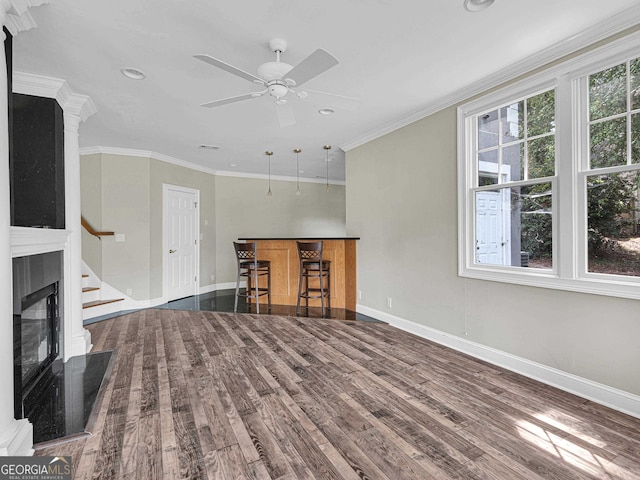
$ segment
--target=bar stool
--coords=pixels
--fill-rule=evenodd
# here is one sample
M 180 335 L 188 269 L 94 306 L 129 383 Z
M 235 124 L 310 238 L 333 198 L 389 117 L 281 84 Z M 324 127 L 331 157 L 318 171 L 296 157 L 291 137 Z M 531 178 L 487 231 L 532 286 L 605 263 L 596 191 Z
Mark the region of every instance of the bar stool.
M 259 296 L 268 295 L 268 309 L 271 310 L 271 286 L 270 261 L 257 259 L 257 250 L 255 242 L 239 243 L 233 241 L 236 254 L 237 264 L 237 281 L 235 295 L 234 312 L 237 312 L 238 300 L 239 295 L 245 297 L 250 304 L 251 299 L 255 299 L 256 303 L 256 312 L 259 313 Z M 259 287 L 258 282 L 261 276 L 267 276 L 267 287 Z M 246 289 L 244 293 L 240 293 L 240 283 L 242 277 L 246 277 Z
M 323 247 L 323 241 L 313 242 L 303 242 L 297 241 L 300 265 L 300 271 L 298 295 L 296 311 L 296 315 L 298 315 L 301 299 L 305 298 L 307 311 L 309 306 L 309 299 L 320 299 L 322 316 L 325 317 L 325 297 L 327 300 L 327 307 L 330 311 L 331 306 L 330 287 L 330 261 L 322 259 Z M 319 285 L 314 287 L 309 287 L 309 278 L 313 279 L 317 278 Z

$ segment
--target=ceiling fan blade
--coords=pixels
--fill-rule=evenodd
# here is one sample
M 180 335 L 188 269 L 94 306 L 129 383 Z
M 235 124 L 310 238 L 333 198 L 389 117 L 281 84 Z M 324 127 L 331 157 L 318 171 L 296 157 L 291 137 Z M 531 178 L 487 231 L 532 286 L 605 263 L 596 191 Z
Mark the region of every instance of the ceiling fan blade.
M 302 100 L 319 105 L 330 107 L 336 107 L 348 110 L 354 110 L 360 105 L 360 98 L 347 96 L 326 92 L 307 89 L 303 89 L 310 95 Z
M 227 104 L 247 100 L 253 98 L 257 98 L 262 96 L 266 91 L 262 92 L 257 92 L 245 94 L 237 96 L 231 97 L 226 98 L 201 104 L 201 106 L 206 107 L 216 107 Z
M 275 105 L 276 114 L 280 125 L 280 127 L 286 127 L 294 125 L 296 122 L 293 110 L 289 104 L 285 104 L 281 105 Z
M 299 86 L 327 70 L 339 63 L 337 59 L 323 49 L 317 49 L 289 71 L 286 75 L 286 79 L 290 79 L 294 81 L 296 86 Z
M 264 85 L 265 83 L 262 79 L 247 72 L 231 65 L 223 61 L 210 56 L 205 54 L 195 54 L 194 57 L 207 63 L 211 65 L 215 66 L 235 75 L 247 80 L 253 83 Z

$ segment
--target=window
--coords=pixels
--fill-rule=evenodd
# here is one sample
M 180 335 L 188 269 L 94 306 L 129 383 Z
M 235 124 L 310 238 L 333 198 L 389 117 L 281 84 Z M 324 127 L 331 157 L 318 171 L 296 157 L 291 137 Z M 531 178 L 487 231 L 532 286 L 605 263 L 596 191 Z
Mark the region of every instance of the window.
M 485 264 L 547 268 L 551 265 L 552 251 L 552 205 L 553 189 L 550 182 L 555 174 L 555 93 L 552 89 L 477 115 L 477 141 L 473 147 L 477 184 L 471 187 L 474 197 L 475 223 L 475 264 Z
M 604 50 L 591 52 L 458 108 L 459 164 L 459 274 L 468 277 L 634 298 L 640 298 L 640 53 L 638 46 L 638 34 Z
M 588 229 L 588 272 L 640 277 L 640 242 L 638 208 L 640 148 L 640 59 L 636 58 L 588 76 L 588 117 L 589 163 L 587 168 L 586 185 Z

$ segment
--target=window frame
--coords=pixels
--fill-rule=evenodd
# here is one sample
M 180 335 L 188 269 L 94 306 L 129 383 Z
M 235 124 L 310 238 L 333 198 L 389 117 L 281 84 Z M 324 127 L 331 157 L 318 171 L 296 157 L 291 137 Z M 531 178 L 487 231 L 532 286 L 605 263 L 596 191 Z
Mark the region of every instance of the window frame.
M 458 275 L 463 277 L 539 287 L 636 299 L 640 299 L 640 277 L 605 274 L 588 272 L 587 249 L 587 176 L 640 169 L 640 164 L 589 169 L 588 75 L 619 64 L 640 56 L 640 31 L 628 36 L 555 65 L 521 80 L 509 84 L 461 105 L 457 108 L 458 186 Z M 488 185 L 484 187 L 474 187 L 478 173 L 474 149 L 477 139 L 477 118 L 480 113 L 496 109 L 553 88 L 555 89 L 556 127 L 555 133 L 556 151 L 556 167 L 555 176 L 515 182 L 510 182 L 507 186 L 527 185 L 548 182 L 552 183 L 552 235 L 553 249 L 551 269 L 544 269 L 475 263 L 475 191 L 504 188 L 504 184 Z

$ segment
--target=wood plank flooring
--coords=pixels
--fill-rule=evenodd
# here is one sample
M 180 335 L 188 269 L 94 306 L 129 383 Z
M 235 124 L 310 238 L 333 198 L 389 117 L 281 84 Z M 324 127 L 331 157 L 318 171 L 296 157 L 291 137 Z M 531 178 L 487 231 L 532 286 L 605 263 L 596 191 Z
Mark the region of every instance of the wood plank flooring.
M 72 455 L 75 479 L 265 479 L 442 480 L 640 479 L 640 420 L 620 413 L 477 360 L 383 324 L 274 316 L 150 309 L 90 325 L 95 351 L 117 350 L 112 372 L 101 394 L 88 437 L 37 450 L 39 455 Z

